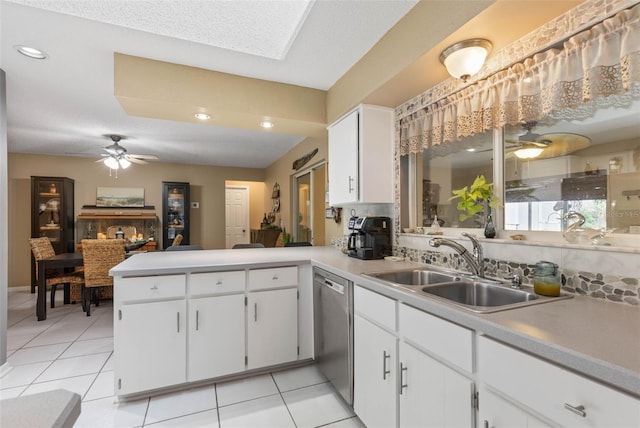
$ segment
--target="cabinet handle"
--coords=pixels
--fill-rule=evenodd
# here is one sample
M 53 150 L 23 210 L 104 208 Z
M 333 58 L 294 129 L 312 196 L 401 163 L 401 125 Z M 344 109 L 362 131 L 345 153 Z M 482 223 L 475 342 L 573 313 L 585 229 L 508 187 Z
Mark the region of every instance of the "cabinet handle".
M 385 349 L 384 351 L 383 349 L 383 380 L 386 380 L 387 376 L 387 375 L 391 373 L 390 370 L 387 370 L 387 359 L 390 359 L 391 355 L 386 353 Z
M 179 312 L 177 312 L 177 331 L 179 334 L 180 330 L 180 321 Z
M 585 407 L 583 405 L 573 406 L 567 403 L 564 403 L 564 408 L 579 416 L 584 417 L 586 417 Z
M 489 424 L 488 420 L 484 420 L 484 425 L 483 423 L 484 428 L 490 428 L 489 425 Z
M 254 303 L 254 322 L 257 322 L 257 303 Z
M 157 285 L 152 286 L 154 287 L 150 287 L 150 290 L 158 290 L 158 289 Z
M 222 280 L 218 280 L 216 283 L 216 285 L 222 285 L 223 284 Z
M 278 280 L 279 278 L 279 277 L 276 273 L 274 276 L 273 274 L 272 280 Z
M 355 179 L 355 178 L 351 176 L 348 176 L 349 184 L 348 183 L 349 193 L 351 193 L 355 190 L 354 189 L 352 185 L 354 183 Z
M 196 331 L 200 330 L 199 329 L 199 312 L 200 311 L 196 310 Z
M 400 363 L 400 395 L 404 394 L 403 393 L 403 389 L 408 387 L 409 386 L 405 383 L 404 382 L 404 373 L 407 372 L 407 367 L 402 364 L 404 363 Z

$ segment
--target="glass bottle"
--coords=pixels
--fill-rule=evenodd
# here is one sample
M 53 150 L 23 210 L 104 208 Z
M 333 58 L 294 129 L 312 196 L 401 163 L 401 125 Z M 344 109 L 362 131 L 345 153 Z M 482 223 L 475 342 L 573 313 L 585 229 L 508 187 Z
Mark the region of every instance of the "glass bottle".
M 545 261 L 536 262 L 534 273 L 534 293 L 542 295 L 556 297 L 560 295 L 561 283 L 561 279 L 557 271 L 558 265 L 552 262 Z

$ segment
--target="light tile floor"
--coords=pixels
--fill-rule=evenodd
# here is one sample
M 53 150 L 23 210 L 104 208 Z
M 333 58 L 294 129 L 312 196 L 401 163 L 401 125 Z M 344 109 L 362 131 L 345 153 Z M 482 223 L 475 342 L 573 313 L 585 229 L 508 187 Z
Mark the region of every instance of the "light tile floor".
M 113 365 L 113 308 L 110 302 L 104 302 L 98 307 L 92 308 L 90 317 L 86 317 L 79 304 L 63 305 L 61 292 L 57 293 L 56 308 L 47 310 L 47 320 L 36 322 L 35 311 L 36 296 L 26 287 L 8 289 L 8 329 L 7 333 L 8 361 L 12 369 L 0 381 L 0 399 L 8 398 L 61 388 L 76 392 L 82 396 L 82 411 L 74 427 L 155 427 L 215 427 L 268 428 L 299 427 L 362 428 L 363 425 L 314 365 L 259 375 L 239 380 L 218 383 L 133 401 L 118 402 L 114 396 Z

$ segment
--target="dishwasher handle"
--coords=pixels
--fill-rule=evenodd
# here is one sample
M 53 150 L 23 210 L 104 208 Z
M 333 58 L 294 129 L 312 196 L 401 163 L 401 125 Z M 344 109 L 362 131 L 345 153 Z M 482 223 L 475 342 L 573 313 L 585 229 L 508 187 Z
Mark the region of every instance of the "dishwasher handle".
M 324 285 L 330 289 L 341 294 L 345 294 L 345 286 L 341 284 L 337 283 L 326 278 L 323 278 L 323 285 Z

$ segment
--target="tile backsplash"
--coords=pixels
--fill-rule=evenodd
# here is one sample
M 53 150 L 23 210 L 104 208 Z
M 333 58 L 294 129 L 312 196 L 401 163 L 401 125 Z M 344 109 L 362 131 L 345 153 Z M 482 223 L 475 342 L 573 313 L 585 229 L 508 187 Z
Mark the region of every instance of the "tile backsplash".
M 518 274 L 522 279 L 523 284 L 532 286 L 535 263 L 541 259 L 558 263 L 564 292 L 587 296 L 616 303 L 640 307 L 640 274 L 636 271 L 640 268 L 637 262 L 640 256 L 634 252 L 626 254 L 610 253 L 594 251 L 569 249 L 560 247 L 534 246 L 523 247 L 510 245 L 502 245 L 498 242 L 485 240 L 482 244 L 485 249 L 485 272 L 488 277 L 504 278 L 509 274 Z M 454 252 L 426 249 L 426 245 L 399 245 L 394 247 L 393 254 L 415 262 L 430 264 L 463 271 L 469 270 L 464 259 Z M 587 266 L 598 267 L 601 272 L 595 271 Z M 468 247 L 463 239 L 459 242 Z

